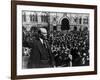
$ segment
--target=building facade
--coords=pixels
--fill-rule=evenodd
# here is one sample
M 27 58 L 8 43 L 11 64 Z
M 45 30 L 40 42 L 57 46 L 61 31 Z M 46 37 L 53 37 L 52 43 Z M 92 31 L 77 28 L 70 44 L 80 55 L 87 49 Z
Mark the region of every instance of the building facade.
M 35 11 L 22 11 L 22 26 L 26 28 L 28 30 L 30 30 L 31 27 L 45 27 L 50 31 L 54 31 L 54 30 L 58 31 L 65 30 L 73 30 L 76 26 L 77 30 L 79 30 L 81 29 L 82 31 L 86 26 L 89 30 L 89 14 L 85 13 L 87 14 L 83 13 L 70 13 L 64 12 L 66 13 L 62 12 L 49 12 Z

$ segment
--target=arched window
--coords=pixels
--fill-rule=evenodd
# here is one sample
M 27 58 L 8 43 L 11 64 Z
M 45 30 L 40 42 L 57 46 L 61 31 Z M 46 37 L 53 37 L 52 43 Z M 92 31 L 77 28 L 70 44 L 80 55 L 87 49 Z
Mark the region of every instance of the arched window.
M 61 23 L 61 30 L 69 30 L 70 28 L 69 24 L 69 20 L 66 18 L 64 18 Z

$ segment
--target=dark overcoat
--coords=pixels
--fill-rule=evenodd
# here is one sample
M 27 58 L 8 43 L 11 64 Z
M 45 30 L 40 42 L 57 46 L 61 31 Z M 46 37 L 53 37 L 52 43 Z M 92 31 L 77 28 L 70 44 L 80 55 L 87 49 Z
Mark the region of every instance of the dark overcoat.
M 28 62 L 28 66 L 26 67 L 31 68 L 40 68 L 49 67 L 53 67 L 54 65 L 54 59 L 51 53 L 50 47 L 48 45 L 48 48 L 45 48 L 39 39 L 35 39 L 34 38 L 33 43 L 29 43 L 29 48 L 30 46 L 31 50 L 30 56 Z

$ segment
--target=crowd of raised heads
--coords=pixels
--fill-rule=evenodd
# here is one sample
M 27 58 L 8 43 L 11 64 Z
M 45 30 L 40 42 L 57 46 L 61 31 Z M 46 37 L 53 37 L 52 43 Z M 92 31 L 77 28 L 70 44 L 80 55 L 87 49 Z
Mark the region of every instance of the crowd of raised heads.
M 89 33 L 88 28 L 84 28 L 83 30 L 79 29 L 81 30 L 73 30 L 67 31 L 69 30 L 59 31 L 54 31 L 48 32 L 48 39 L 47 39 L 49 43 L 49 45 L 51 49 L 52 55 L 53 53 L 54 59 L 56 64 L 55 65 L 56 67 L 60 67 L 75 66 L 88 66 L 89 64 Z M 38 35 L 38 29 L 35 27 L 33 27 L 29 30 L 31 31 L 27 31 L 23 26 L 23 47 L 28 47 L 27 44 L 24 43 L 28 42 L 32 42 L 32 41 L 34 38 L 35 40 Z

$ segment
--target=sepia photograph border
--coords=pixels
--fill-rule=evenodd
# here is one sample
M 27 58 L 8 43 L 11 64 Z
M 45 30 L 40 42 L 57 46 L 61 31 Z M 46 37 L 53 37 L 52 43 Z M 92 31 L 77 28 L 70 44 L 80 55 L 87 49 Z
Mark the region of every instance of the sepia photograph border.
M 24 79 L 35 78 L 39 78 L 52 77 L 56 77 L 67 76 L 71 76 L 86 75 L 92 75 L 97 74 L 97 6 L 95 5 L 85 5 L 75 4 L 71 4 L 55 3 L 41 2 L 25 1 L 11 1 L 11 78 L 12 80 L 19 79 Z M 32 75 L 34 74 L 28 75 L 17 75 L 17 5 L 22 5 L 33 6 L 37 6 L 50 7 L 54 7 L 69 8 L 74 8 L 78 9 L 76 8 L 85 9 L 90 9 L 94 10 L 94 71 L 90 71 L 78 72 L 59 73 L 45 74 L 36 74 Z

